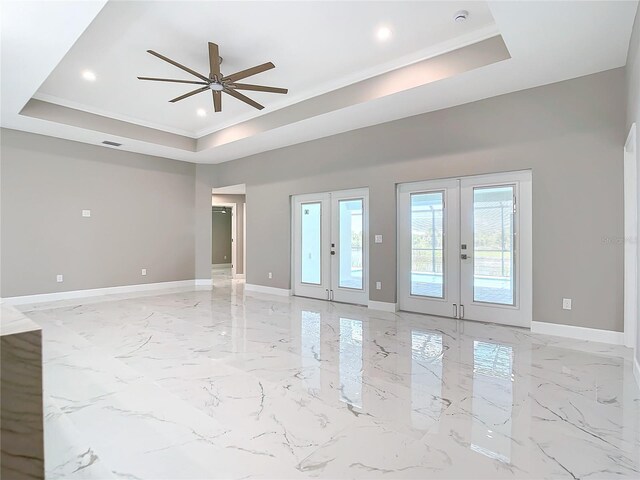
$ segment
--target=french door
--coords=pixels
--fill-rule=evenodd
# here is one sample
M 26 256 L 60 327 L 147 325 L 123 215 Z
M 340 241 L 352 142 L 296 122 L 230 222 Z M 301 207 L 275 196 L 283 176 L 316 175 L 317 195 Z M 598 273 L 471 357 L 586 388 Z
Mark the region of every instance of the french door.
M 398 186 L 399 307 L 403 310 L 458 318 L 530 327 L 532 309 L 531 172 L 525 171 L 402 184 Z
M 364 305 L 368 304 L 368 188 L 333 192 L 293 196 L 292 226 L 293 238 L 292 258 L 293 278 L 293 295 Z

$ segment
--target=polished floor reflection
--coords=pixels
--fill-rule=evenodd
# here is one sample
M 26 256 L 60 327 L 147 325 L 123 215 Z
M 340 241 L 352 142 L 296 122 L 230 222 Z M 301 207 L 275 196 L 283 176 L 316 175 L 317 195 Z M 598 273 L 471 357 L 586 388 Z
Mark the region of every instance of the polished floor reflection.
M 122 478 L 131 479 L 278 478 L 640 478 L 640 395 L 632 377 L 631 358 L 626 349 L 529 334 L 526 330 L 401 313 L 393 314 L 312 300 L 244 293 L 242 284 L 217 276 L 214 290 L 179 291 L 143 296 L 116 296 L 25 308 L 44 329 L 45 388 L 47 478 Z

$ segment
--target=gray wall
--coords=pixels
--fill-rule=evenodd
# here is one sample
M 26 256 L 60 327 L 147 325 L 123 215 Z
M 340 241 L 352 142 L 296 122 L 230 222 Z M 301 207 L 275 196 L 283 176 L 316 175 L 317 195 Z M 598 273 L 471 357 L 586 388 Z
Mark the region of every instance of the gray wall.
M 194 278 L 194 199 L 195 166 L 188 163 L 126 152 L 28 133 L 2 129 L 0 156 L 1 182 L 1 281 L 0 296 L 5 297 L 73 290 L 190 279 Z M 82 209 L 91 209 L 91 218 L 82 218 Z M 56 274 L 64 274 L 64 283 L 56 283 Z M 147 268 L 148 276 L 141 276 L 141 268 Z
M 627 104 L 627 113 L 625 134 L 628 132 L 632 124 L 636 122 L 637 135 L 640 135 L 640 7 L 636 14 L 634 26 L 630 42 L 627 60 L 626 70 Z M 637 346 L 636 355 L 639 363 L 640 361 L 640 318 L 637 330 Z M 640 185 L 640 165 L 638 165 L 637 173 L 639 177 L 638 185 Z M 640 231 L 636 233 L 635 241 L 637 242 L 640 237 Z M 640 256 L 638 262 L 637 271 L 640 272 Z M 640 316 L 640 297 L 637 311 Z M 640 195 L 638 201 L 638 212 L 640 212 Z M 640 160 L 640 152 L 637 152 L 638 157 Z
M 230 212 L 226 214 L 220 213 L 220 210 L 212 209 L 212 253 L 211 264 L 231 264 L 232 258 L 232 224 Z
M 244 221 L 245 195 L 235 194 L 215 194 L 211 196 L 213 205 L 223 203 L 232 204 L 236 205 L 235 213 L 236 217 L 236 255 L 236 274 L 245 274 L 244 243 Z
M 623 329 L 623 247 L 606 239 L 623 235 L 623 149 L 625 116 L 624 68 L 597 74 L 387 123 L 264 153 L 220 165 L 198 165 L 196 172 L 196 237 L 204 236 L 208 241 L 196 241 L 196 271 L 201 272 L 209 265 L 208 229 L 203 227 L 209 217 L 208 199 L 211 186 L 246 184 L 247 214 L 247 283 L 290 289 L 290 195 L 368 186 L 370 190 L 370 235 L 384 234 L 384 244 L 376 244 L 370 239 L 370 288 L 372 301 L 396 302 L 396 183 L 522 169 L 533 170 L 534 320 L 619 331 Z M 561 309 L 562 297 L 574 299 L 571 312 Z M 382 290 L 373 289 L 376 281 L 382 281 Z

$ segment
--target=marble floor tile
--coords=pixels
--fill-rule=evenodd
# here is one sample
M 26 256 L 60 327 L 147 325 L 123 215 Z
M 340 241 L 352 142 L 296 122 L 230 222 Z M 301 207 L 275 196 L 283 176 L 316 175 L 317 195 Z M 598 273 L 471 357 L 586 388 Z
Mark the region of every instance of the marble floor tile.
M 522 329 L 403 313 L 378 312 L 355 306 L 245 292 L 241 283 L 216 272 L 213 288 L 181 289 L 145 295 L 118 295 L 21 307 L 43 330 L 46 478 L 206 479 L 211 478 L 463 478 L 467 479 L 522 478 L 640 478 L 640 395 L 633 378 L 630 352 L 625 348 L 533 334 Z

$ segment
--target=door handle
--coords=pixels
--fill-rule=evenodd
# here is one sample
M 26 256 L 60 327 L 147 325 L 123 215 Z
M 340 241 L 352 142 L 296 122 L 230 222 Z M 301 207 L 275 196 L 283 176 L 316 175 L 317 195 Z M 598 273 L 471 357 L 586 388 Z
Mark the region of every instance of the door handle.
M 331 251 L 330 253 L 331 255 L 335 255 L 337 253 L 335 251 Z
M 467 254 L 461 254 L 460 257 L 462 260 L 466 260 L 470 258 Z

